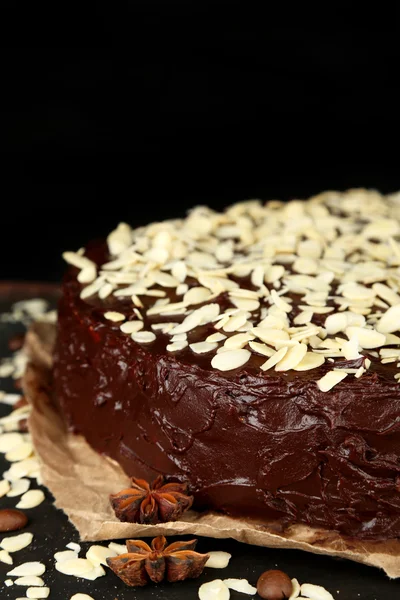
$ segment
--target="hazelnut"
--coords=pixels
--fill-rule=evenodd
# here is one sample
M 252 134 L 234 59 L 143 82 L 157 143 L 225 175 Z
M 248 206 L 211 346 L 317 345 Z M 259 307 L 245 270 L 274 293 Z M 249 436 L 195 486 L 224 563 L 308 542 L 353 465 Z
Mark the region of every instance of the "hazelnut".
M 257 591 L 260 597 L 266 600 L 282 600 L 287 599 L 290 597 L 293 588 L 291 580 L 287 574 L 279 570 L 267 570 L 259 578 L 257 582 Z
M 17 509 L 2 509 L 0 512 L 0 532 L 16 531 L 25 527 L 28 521 L 26 514 L 21 511 Z

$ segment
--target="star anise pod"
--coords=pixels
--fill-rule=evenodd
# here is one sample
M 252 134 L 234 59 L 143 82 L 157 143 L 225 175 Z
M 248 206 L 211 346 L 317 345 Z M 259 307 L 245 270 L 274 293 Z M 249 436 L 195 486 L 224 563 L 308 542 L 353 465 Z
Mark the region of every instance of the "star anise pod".
M 193 503 L 193 496 L 188 496 L 188 485 L 185 483 L 165 483 L 164 478 L 160 474 L 151 485 L 147 481 L 140 479 L 132 478 L 132 484 L 131 488 L 125 489 L 116 494 L 110 495 L 110 501 L 117 517 L 120 521 L 129 522 L 135 522 L 145 524 L 155 524 L 163 522 L 174 521 L 180 517 L 182 513 L 189 509 Z
M 129 586 L 143 586 L 151 581 L 158 583 L 164 579 L 173 582 L 200 576 L 209 557 L 209 554 L 201 554 L 194 551 L 197 541 L 196 539 L 188 541 L 176 542 L 167 546 L 167 539 L 163 536 L 158 536 L 152 540 L 151 547 L 142 540 L 126 540 L 128 552 L 113 558 L 107 558 L 107 565 Z

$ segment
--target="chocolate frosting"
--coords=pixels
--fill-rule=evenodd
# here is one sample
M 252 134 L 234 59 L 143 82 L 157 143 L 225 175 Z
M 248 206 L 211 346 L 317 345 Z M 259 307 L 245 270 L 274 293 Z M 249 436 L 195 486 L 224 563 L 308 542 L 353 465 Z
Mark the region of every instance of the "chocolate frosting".
M 131 316 L 131 301 L 115 297 L 80 299 L 81 286 L 76 279 L 77 269 L 71 268 L 65 278 L 59 308 L 58 336 L 55 355 L 54 380 L 55 397 L 71 430 L 83 434 L 94 448 L 118 461 L 128 474 L 149 478 L 161 473 L 179 480 L 189 480 L 197 509 L 213 509 L 235 515 L 256 517 L 261 522 L 277 520 L 285 527 L 297 522 L 339 531 L 343 534 L 362 538 L 383 539 L 400 536 L 400 394 L 392 364 L 383 365 L 372 357 L 372 367 L 359 379 L 348 377 L 328 393 L 321 392 L 315 382 L 332 367 L 328 363 L 311 371 L 261 372 L 259 366 L 266 358 L 253 354 L 245 367 L 224 373 L 211 368 L 208 355 L 196 355 L 188 348 L 178 353 L 166 352 L 167 336 L 160 334 L 154 343 L 140 345 L 120 331 L 119 324 L 106 321 L 104 311 L 115 310 Z M 87 254 L 100 265 L 105 260 L 105 245 L 96 243 Z M 215 331 L 210 324 L 194 332 L 189 342 L 199 341 Z M 158 315 L 145 322 L 146 328 L 162 319 Z M 227 299 L 222 295 L 216 300 L 223 306 Z M 349 366 L 358 367 L 362 362 L 353 361 Z

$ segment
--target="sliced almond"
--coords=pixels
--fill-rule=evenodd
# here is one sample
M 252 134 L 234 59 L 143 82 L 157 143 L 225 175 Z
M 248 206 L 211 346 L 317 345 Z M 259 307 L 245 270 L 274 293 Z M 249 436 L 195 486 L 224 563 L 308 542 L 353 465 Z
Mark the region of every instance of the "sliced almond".
M 242 311 L 230 317 L 227 322 L 223 327 L 223 330 L 227 332 L 234 332 L 236 331 L 245 324 L 247 319 L 246 314 L 246 313 Z
M 276 364 L 275 369 L 277 371 L 286 371 L 295 368 L 301 361 L 307 353 L 307 345 L 303 343 L 297 343 L 296 345 L 288 349 L 283 358 Z
M 12 482 L 18 479 L 23 478 L 27 476 L 29 477 L 40 468 L 40 463 L 36 457 L 30 457 L 19 462 L 13 463 L 7 473 L 7 479 Z
M 78 593 L 71 596 L 70 600 L 94 600 L 93 597 L 83 593 Z
M 313 369 L 318 367 L 324 364 L 325 360 L 324 356 L 311 352 L 307 352 L 301 361 L 294 368 L 294 370 L 299 371 L 304 371 Z
M 91 562 L 86 559 L 78 558 L 76 559 L 72 559 L 61 562 L 56 562 L 55 566 L 56 570 L 66 575 L 70 575 L 78 577 L 93 570 L 93 566 Z
M 348 325 L 347 313 L 335 313 L 328 316 L 325 321 L 325 328 L 328 334 L 334 335 L 339 332 L 344 331 Z
M 293 578 L 295 579 L 290 580 L 292 581 L 292 592 L 289 598 L 289 600 L 295 600 L 299 597 L 300 593 L 300 585 L 297 579 Z
M 98 545 L 94 545 L 89 548 L 86 554 L 86 558 L 95 566 L 103 565 L 107 566 L 106 558 L 113 557 L 118 556 L 116 552 L 109 548 Z
M 45 496 L 42 490 L 30 490 L 24 494 L 23 494 L 19 502 L 16 506 L 16 508 L 23 509 L 29 509 L 34 508 L 38 506 L 45 500 Z
M 280 297 L 276 291 L 277 290 L 271 290 L 271 299 L 276 306 L 281 310 L 288 313 L 292 311 L 292 306 L 287 302 Z
M 217 579 L 212 581 L 205 583 L 201 585 L 198 591 L 198 595 L 200 600 L 229 600 L 230 596 L 229 588 L 227 586 L 221 579 Z
M 10 462 L 17 462 L 25 459 L 29 457 L 33 452 L 33 446 L 31 442 L 26 441 L 8 451 L 5 456 L 6 460 Z
M 27 562 L 20 565 L 14 568 L 14 569 L 7 573 L 8 576 L 15 577 L 36 576 L 40 576 L 44 574 L 46 570 L 45 564 L 35 561 L 37 562 Z
M 260 343 L 258 342 L 250 341 L 249 344 L 250 348 L 255 352 L 264 356 L 266 356 L 270 357 L 274 355 L 275 351 L 271 348 L 265 344 Z
M 193 305 L 202 303 L 208 300 L 211 295 L 210 290 L 204 287 L 193 287 L 186 292 L 183 298 L 184 302 L 189 305 Z
M 10 484 L 8 480 L 4 479 L 2 480 L 0 480 L 0 498 L 6 495 L 7 495 L 10 490 Z
M 220 568 L 226 568 L 228 565 L 232 555 L 226 552 L 222 551 L 208 551 L 209 557 L 205 565 L 205 567 L 222 569 Z
M 260 307 L 260 302 L 256 299 L 239 297 L 233 296 L 231 294 L 230 298 L 231 302 L 238 308 L 242 310 L 252 312 L 256 310 Z
M 257 588 L 249 584 L 248 579 L 242 579 L 230 578 L 228 579 L 224 579 L 223 581 L 228 588 L 248 595 L 253 595 L 257 594 Z
M 396 332 L 400 330 L 400 304 L 390 307 L 382 317 L 378 323 L 376 327 L 377 331 L 383 334 Z
M 323 392 L 327 392 L 329 391 L 340 382 L 347 376 L 347 372 L 337 371 L 330 371 L 324 375 L 321 379 L 317 381 L 317 385 L 319 389 Z
M 6 433 L 0 434 L 0 453 L 6 453 L 10 451 L 24 442 L 23 436 L 19 433 L 14 432 L 10 433 Z
M 334 600 L 334 599 L 331 593 L 321 586 L 316 585 L 307 583 L 301 585 L 300 590 L 302 596 L 311 600 Z
M 88 580 L 93 581 L 97 579 L 106 575 L 104 568 L 100 565 L 97 566 L 94 566 L 91 571 L 84 573 L 80 574 L 79 577 Z
M 266 343 L 271 345 L 275 345 L 277 341 L 281 341 L 290 340 L 289 335 L 287 332 L 280 329 L 267 328 L 255 327 L 251 331 L 257 338 Z
M 262 364 L 260 368 L 264 371 L 268 370 L 275 366 L 285 355 L 287 353 L 288 349 L 287 347 L 282 347 L 274 354 L 264 363 Z
M 247 363 L 251 355 L 250 351 L 243 349 L 236 350 L 228 350 L 220 354 L 214 356 L 211 362 L 212 367 L 221 371 L 227 371 L 235 369 L 240 367 Z
M 209 342 L 198 342 L 196 343 L 190 344 L 190 346 L 191 350 L 197 354 L 201 354 L 209 352 L 216 349 L 218 346 L 218 344 L 214 342 L 215 343 Z
M 36 586 L 40 587 L 45 585 L 43 579 L 37 576 L 29 575 L 17 578 L 14 582 L 15 585 L 26 586 L 26 587 L 31 586 Z
M 220 332 L 215 332 L 217 333 L 212 334 L 207 337 L 205 341 L 210 343 L 219 342 L 224 340 L 228 337 Z
M 32 533 L 27 532 L 15 536 L 4 538 L 0 543 L 0 547 L 9 552 L 16 552 L 28 546 L 32 541 L 33 537 Z M 23 575 L 26 573 L 18 573 L 18 575 Z M 38 574 L 41 575 L 41 573 Z
M 386 340 L 386 336 L 384 334 L 374 330 L 360 327 L 349 326 L 345 329 L 346 334 L 349 338 L 356 337 L 360 346 L 366 349 L 371 349 L 380 347 L 384 345 Z
M 224 346 L 229 349 L 238 349 L 242 348 L 247 345 L 249 341 L 254 339 L 254 335 L 248 332 L 244 333 L 239 333 L 232 336 L 226 339 Z
M 69 542 L 66 546 L 67 548 L 72 550 L 78 553 L 81 551 L 81 547 L 78 543 L 74 542 Z
M 109 548 L 116 553 L 116 555 L 127 553 L 127 548 L 125 544 L 119 544 L 114 542 L 110 542 L 108 545 L 108 549 Z
M 0 550 L 0 562 L 11 565 L 13 564 L 13 560 L 9 553 L 5 550 Z
M 10 491 L 7 493 L 7 497 L 16 497 L 21 495 L 25 493 L 29 490 L 30 484 L 30 480 L 28 479 L 19 479 L 12 482 Z
M 128 321 L 124 323 L 120 326 L 120 330 L 124 333 L 129 334 L 136 333 L 143 329 L 143 322 L 139 320 L 135 321 Z
M 119 312 L 113 311 L 108 311 L 104 313 L 104 317 L 108 320 L 115 322 L 123 321 L 126 318 L 124 314 Z
M 359 344 L 357 335 L 353 335 L 348 342 L 347 340 L 341 347 L 341 350 L 346 360 L 353 360 L 357 359 L 361 357 L 361 355 L 358 350 L 359 348 Z
M 132 341 L 133 340 L 138 343 L 143 344 L 151 343 L 155 341 L 156 337 L 154 333 L 149 331 L 137 331 L 137 332 L 131 334 Z
M 48 598 L 48 597 L 50 593 L 50 588 L 48 587 L 29 587 L 26 592 L 26 597 L 32 599 L 41 599 Z
M 61 551 L 54 554 L 54 559 L 55 557 L 56 562 L 64 562 L 68 560 L 73 560 L 78 558 L 78 552 L 75 550 L 64 550 L 66 551 Z

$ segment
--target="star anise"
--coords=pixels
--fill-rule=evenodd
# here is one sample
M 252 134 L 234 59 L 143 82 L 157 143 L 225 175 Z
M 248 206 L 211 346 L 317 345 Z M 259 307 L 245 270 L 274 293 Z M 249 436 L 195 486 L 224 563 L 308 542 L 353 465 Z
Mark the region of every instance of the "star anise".
M 156 583 L 160 582 L 164 579 L 173 582 L 200 576 L 209 557 L 209 554 L 201 554 L 194 551 L 197 541 L 196 539 L 188 541 L 176 542 L 167 546 L 167 539 L 163 536 L 158 536 L 152 540 L 151 547 L 142 540 L 126 540 L 128 552 L 113 558 L 107 558 L 107 565 L 129 586 L 143 586 L 152 581 Z
M 162 522 L 175 521 L 187 510 L 192 506 L 193 500 L 193 496 L 188 496 L 188 485 L 185 483 L 165 483 L 164 478 L 160 474 L 151 485 L 147 481 L 140 479 L 132 478 L 132 484 L 131 488 L 125 489 L 116 494 L 110 495 L 110 501 L 117 517 L 120 521 L 131 522 L 135 522 L 145 524 L 154 524 Z

